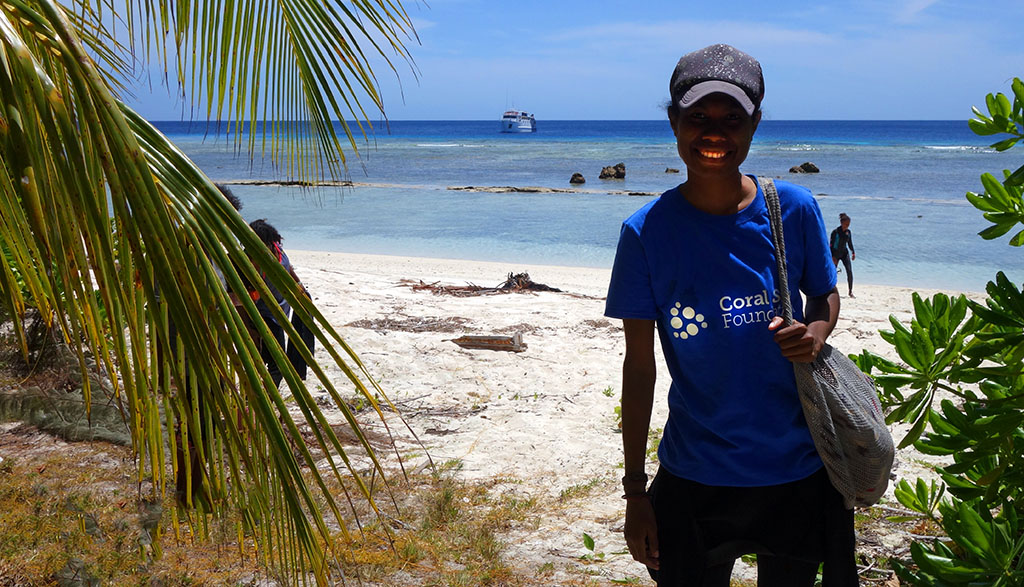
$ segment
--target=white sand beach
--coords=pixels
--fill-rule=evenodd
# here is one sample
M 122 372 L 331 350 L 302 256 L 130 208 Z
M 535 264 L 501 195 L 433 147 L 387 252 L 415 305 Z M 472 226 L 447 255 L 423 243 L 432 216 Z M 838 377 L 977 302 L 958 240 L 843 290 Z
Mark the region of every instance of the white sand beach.
M 526 568 L 552 563 L 556 573 L 547 575 L 544 584 L 558 584 L 559 577 L 580 576 L 565 570 L 582 565 L 584 531 L 595 539 L 595 552 L 607 553 L 604 561 L 586 568 L 600 584 L 632 577 L 651 585 L 643 569 L 627 555 L 612 555 L 626 549 L 621 533 L 624 502 L 620 499 L 621 441 L 616 425 L 623 343 L 619 321 L 602 317 L 609 270 L 302 251 L 288 251 L 299 274 L 310 289 L 319 308 L 355 350 L 418 435 L 436 463 L 458 458 L 463 465 L 458 474 L 466 480 L 509 478 L 492 490 L 537 498 L 543 504 L 552 504 L 535 527 L 502 537 L 508 545 L 507 555 Z M 855 299 L 843 297 L 841 320 L 830 342 L 847 354 L 867 349 L 896 359 L 877 331 L 889 327 L 889 314 L 908 322 L 912 311 L 911 289 L 858 284 Z M 503 282 L 509 273 L 527 272 L 532 280 L 564 291 L 456 297 L 414 290 L 407 280 L 451 286 L 474 285 L 493 287 Z M 523 352 L 464 349 L 449 341 L 463 335 L 511 335 L 518 332 L 529 347 Z M 666 416 L 667 371 L 661 366 L 652 426 L 661 427 Z M 919 454 L 898 454 L 895 474 L 913 479 L 924 471 Z M 559 500 L 560 494 L 576 486 L 580 498 Z M 751 570 L 737 566 L 737 576 L 750 576 Z M 653 475 L 657 464 L 649 462 L 648 473 Z M 901 537 L 888 537 L 892 547 Z

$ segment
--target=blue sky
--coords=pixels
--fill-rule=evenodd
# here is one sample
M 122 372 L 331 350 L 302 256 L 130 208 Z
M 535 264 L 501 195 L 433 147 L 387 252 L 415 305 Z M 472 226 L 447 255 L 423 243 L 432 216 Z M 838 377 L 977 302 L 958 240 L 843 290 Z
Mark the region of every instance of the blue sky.
M 766 80 L 765 116 L 771 119 L 966 119 L 988 92 L 1007 91 L 1013 76 L 1024 77 L 1024 3 L 1020 0 L 975 1 L 947 0 L 869 0 L 848 2 L 742 1 L 693 2 L 645 1 L 624 2 L 567 0 L 429 0 L 429 7 L 420 1 L 405 4 L 416 25 L 420 43 L 410 41 L 416 72 L 399 62 L 400 81 L 385 67 L 377 67 L 388 117 L 394 120 L 440 119 L 495 120 L 507 104 L 536 113 L 538 119 L 662 119 L 669 75 L 681 54 L 719 41 L 731 44 L 761 60 Z M 141 88 L 133 105 L 151 120 L 180 119 L 180 107 L 165 89 L 154 84 L 153 91 Z

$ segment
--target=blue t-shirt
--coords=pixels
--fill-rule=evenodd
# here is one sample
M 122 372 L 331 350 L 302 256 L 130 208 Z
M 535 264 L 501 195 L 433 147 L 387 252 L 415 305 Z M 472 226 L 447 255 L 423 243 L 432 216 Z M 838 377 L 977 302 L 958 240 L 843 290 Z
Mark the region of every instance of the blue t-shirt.
M 721 216 L 698 211 L 674 188 L 634 213 L 623 224 L 611 278 L 605 313 L 609 317 L 655 320 L 672 381 L 668 396 L 669 416 L 658 453 L 661 465 L 674 475 L 709 485 L 736 486 L 770 486 L 805 478 L 822 467 L 802 413 L 791 363 L 783 357 L 767 326 L 777 311 L 776 266 L 768 213 L 760 186 L 753 202 L 736 214 Z M 820 209 L 808 189 L 776 180 L 781 202 L 794 320 L 803 320 L 802 291 L 812 297 L 828 293 L 837 283 Z

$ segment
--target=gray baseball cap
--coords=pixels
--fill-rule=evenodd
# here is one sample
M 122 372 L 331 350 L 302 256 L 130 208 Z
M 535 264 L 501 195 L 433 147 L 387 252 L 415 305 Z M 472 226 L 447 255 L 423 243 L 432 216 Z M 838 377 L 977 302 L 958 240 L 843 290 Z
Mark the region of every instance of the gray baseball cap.
M 723 93 L 733 97 L 751 116 L 759 107 L 764 95 L 764 82 L 761 67 L 758 61 L 751 56 L 725 44 L 715 44 L 687 54 L 680 59 L 670 79 L 670 93 L 672 102 L 682 108 L 690 107 L 705 96 L 714 93 Z

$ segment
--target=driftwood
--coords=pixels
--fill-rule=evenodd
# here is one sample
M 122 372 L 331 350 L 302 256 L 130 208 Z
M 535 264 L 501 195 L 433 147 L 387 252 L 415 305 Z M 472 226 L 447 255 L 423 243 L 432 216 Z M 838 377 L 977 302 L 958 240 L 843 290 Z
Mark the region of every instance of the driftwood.
M 464 348 L 473 349 L 498 350 L 516 352 L 522 352 L 527 349 L 527 345 L 522 342 L 522 333 L 517 333 L 510 337 L 508 336 L 466 335 L 450 341 Z
M 441 285 L 440 282 L 426 283 L 422 281 L 403 280 L 399 283 L 408 285 L 415 291 L 430 291 L 436 295 L 450 295 L 460 297 L 479 295 L 484 295 L 538 291 L 562 292 L 562 290 L 544 284 L 533 282 L 527 273 L 514 274 L 510 272 L 505 282 L 495 287 L 482 287 L 471 283 L 464 286 Z

